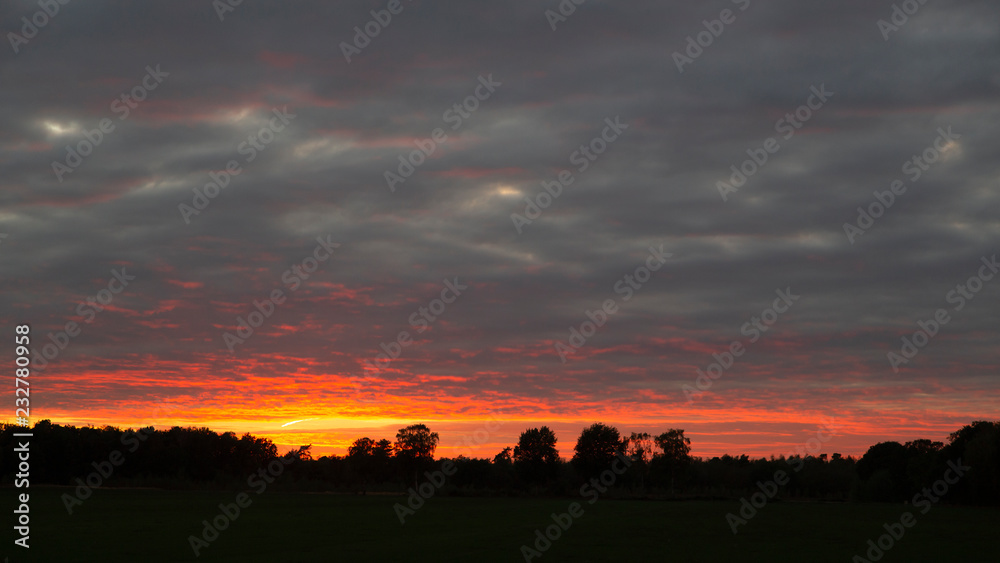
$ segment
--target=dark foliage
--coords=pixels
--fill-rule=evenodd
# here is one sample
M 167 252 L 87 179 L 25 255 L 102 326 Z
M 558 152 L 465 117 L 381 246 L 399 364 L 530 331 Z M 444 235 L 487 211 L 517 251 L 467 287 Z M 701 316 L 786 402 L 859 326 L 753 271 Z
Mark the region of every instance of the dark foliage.
M 502 495 L 547 494 L 578 496 L 582 484 L 609 470 L 617 457 L 630 460 L 627 471 L 615 479 L 613 495 L 660 498 L 734 498 L 748 494 L 784 471 L 790 481 L 779 489 L 778 498 L 916 502 L 916 495 L 932 494 L 946 477 L 951 480 L 940 502 L 1000 505 L 1000 422 L 976 421 L 950 435 L 947 443 L 918 440 L 906 443 L 886 442 L 875 444 L 858 460 L 838 454 L 753 459 L 745 455 L 706 459 L 689 457 L 690 441 L 681 430 L 671 429 L 656 436 L 634 433 L 625 438 L 614 428 L 598 423 L 581 432 L 571 463 L 558 458 L 555 434 L 547 427 L 526 429 L 514 448 L 506 448 L 491 459 L 454 458 L 455 470 L 439 493 L 454 495 Z M 247 478 L 280 456 L 269 439 L 214 432 L 206 428 L 130 429 L 61 426 L 42 420 L 31 431 L 31 484 L 78 485 L 111 461 L 120 460 L 109 477 L 102 477 L 100 486 L 147 486 L 167 488 L 246 488 Z M 395 442 L 361 437 L 351 445 L 346 456 L 311 457 L 308 445 L 284 455 L 296 460 L 274 486 L 279 489 L 354 492 L 402 492 L 425 480 L 424 473 L 441 465 L 431 457 L 439 439 L 424 425 L 412 425 L 400 430 Z M 3 424 L 0 428 L 0 483 L 11 484 L 17 471 L 14 434 L 25 428 Z

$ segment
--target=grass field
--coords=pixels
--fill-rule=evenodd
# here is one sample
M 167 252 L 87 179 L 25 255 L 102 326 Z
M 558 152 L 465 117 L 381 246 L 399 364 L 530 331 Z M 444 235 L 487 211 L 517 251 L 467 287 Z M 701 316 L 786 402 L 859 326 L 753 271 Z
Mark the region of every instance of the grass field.
M 268 492 L 250 495 L 253 503 L 196 559 L 187 537 L 201 534 L 202 522 L 219 514 L 218 504 L 234 502 L 235 492 L 176 492 L 153 490 L 100 490 L 68 516 L 59 495 L 71 489 L 31 488 L 30 559 L 8 541 L 2 555 L 10 555 L 10 561 L 164 562 L 183 561 L 269 562 L 364 561 L 523 561 L 520 546 L 535 543 L 535 530 L 551 524 L 550 513 L 565 512 L 572 499 L 432 498 L 401 526 L 392 506 L 406 500 L 400 496 L 354 496 Z M 697 501 L 671 502 L 600 499 L 592 505 L 582 502 L 584 512 L 537 561 L 740 561 L 848 562 L 868 549 L 866 543 L 883 533 L 882 524 L 896 522 L 908 507 L 901 505 L 778 502 L 767 505 L 734 536 L 724 516 L 739 509 L 738 501 Z M 940 561 L 1000 562 L 1000 509 L 934 506 L 890 549 L 880 562 Z M 4 489 L 12 503 L 15 490 Z

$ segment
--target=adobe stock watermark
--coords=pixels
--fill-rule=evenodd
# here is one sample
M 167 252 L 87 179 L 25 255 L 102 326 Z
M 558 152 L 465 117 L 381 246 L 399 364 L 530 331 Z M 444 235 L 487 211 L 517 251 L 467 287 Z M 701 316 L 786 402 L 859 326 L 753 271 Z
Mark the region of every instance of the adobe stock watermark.
M 441 464 L 441 468 L 433 472 L 425 472 L 424 474 L 427 480 L 415 488 L 411 486 L 408 490 L 409 495 L 405 505 L 401 503 L 395 503 L 393 509 L 401 525 L 405 524 L 405 519 L 413 515 L 447 483 L 447 477 L 454 475 L 458 470 L 450 459 Z M 498 421 L 497 414 L 503 414 L 492 410 L 489 415 L 490 420 L 481 429 L 477 429 L 471 436 L 463 435 L 463 453 L 459 454 L 468 457 L 473 457 L 473 447 L 485 444 L 491 435 L 498 431 L 503 423 Z
M 758 481 L 757 486 L 760 490 L 752 494 L 749 499 L 743 496 L 740 500 L 741 507 L 737 514 L 727 512 L 725 519 L 735 536 L 738 532 L 739 526 L 745 525 L 777 495 L 779 488 L 790 483 L 790 475 L 783 470 L 776 470 L 770 480 L 765 482 Z M 816 436 L 809 439 L 804 446 L 798 446 L 795 452 L 790 452 L 786 458 L 786 463 L 792 466 L 792 472 L 801 471 L 805 465 L 804 456 L 818 453 L 821 449 L 823 444 L 831 440 L 839 427 L 833 420 L 824 418 L 823 426 L 816 432 Z
M 118 449 L 112 450 L 105 460 L 98 462 L 91 462 L 94 470 L 84 477 L 75 479 L 77 485 L 72 496 L 65 492 L 61 497 L 68 514 L 72 515 L 75 507 L 82 506 L 87 499 L 111 477 L 117 467 L 121 466 L 126 460 L 128 454 L 134 453 L 152 434 L 155 429 L 151 426 L 141 426 L 136 432 L 130 429 L 122 434 L 120 439 L 122 446 L 127 447 L 126 453 Z M 151 421 L 164 413 L 175 412 L 180 409 L 181 404 L 161 401 L 145 416 L 146 420 Z
M 178 204 L 178 208 L 185 225 L 190 224 L 192 216 L 200 215 L 208 206 L 229 184 L 232 178 L 240 174 L 244 170 L 238 160 L 232 159 L 227 162 L 225 169 L 220 172 L 213 171 L 209 172 L 210 182 L 204 185 L 203 191 L 196 187 L 192 189 L 194 194 L 190 206 L 184 203 Z M 258 133 L 248 135 L 246 139 L 237 146 L 237 152 L 244 157 L 243 165 L 249 164 L 275 140 L 277 133 L 283 131 L 290 122 L 295 118 L 296 114 L 288 113 L 287 106 L 280 108 L 272 108 L 273 117 L 268 121 L 268 125 L 259 129 Z
M 735 193 L 769 161 L 769 157 L 779 151 L 783 147 L 775 137 L 769 137 L 762 143 L 761 147 L 747 149 L 746 154 L 750 157 L 742 162 L 739 167 L 735 164 L 729 168 L 732 172 L 728 183 L 724 181 L 717 182 L 716 187 L 725 203 L 728 199 L 729 194 Z M 805 104 L 801 105 L 793 112 L 789 112 L 775 122 L 774 129 L 785 140 L 791 139 L 828 101 L 835 93 L 826 91 L 824 83 L 817 87 L 813 85 L 810 89 L 810 93 Z
M 713 353 L 714 362 L 710 363 L 703 372 L 700 368 L 696 368 L 697 376 L 695 382 L 695 387 L 685 384 L 681 386 L 688 404 L 692 404 L 695 397 L 710 389 L 716 380 L 735 363 L 735 359 L 741 357 L 747 349 L 740 340 L 734 340 L 721 354 Z M 764 309 L 759 317 L 753 317 L 741 326 L 741 334 L 750 337 L 749 344 L 753 344 L 761 338 L 762 333 L 767 332 L 776 322 L 781 314 L 785 313 L 801 296 L 792 294 L 789 286 L 785 290 L 777 289 L 775 298 L 770 308 Z
M 673 51 L 672 58 L 680 74 L 684 72 L 684 65 L 690 65 L 703 54 L 704 50 L 711 46 L 716 39 L 720 37 L 725 30 L 725 26 L 734 23 L 737 15 L 730 9 L 725 9 L 721 11 L 718 19 L 701 21 L 706 29 L 686 38 L 686 48 L 683 55 L 680 51 Z M 738 5 L 740 12 L 745 11 L 750 5 L 750 0 L 731 0 L 732 3 Z
M 950 322 L 951 318 L 946 308 L 938 308 L 931 320 L 917 320 L 918 330 L 909 337 L 905 336 L 901 338 L 902 344 L 897 354 L 894 350 L 887 353 L 887 358 L 890 365 L 895 375 L 899 373 L 899 366 L 908 363 L 939 333 L 940 329 Z M 972 300 L 978 292 L 982 290 L 985 282 L 992 280 L 1000 270 L 1000 264 L 995 253 L 990 259 L 985 256 L 981 257 L 982 266 L 979 267 L 977 272 L 963 283 L 958 284 L 945 295 L 945 302 L 954 305 L 953 310 L 957 312 L 964 309 L 968 301 Z
M 399 163 L 395 173 L 390 170 L 386 170 L 383 175 L 391 192 L 395 193 L 397 184 L 402 184 L 434 153 L 439 145 L 447 141 L 448 137 L 443 128 L 438 127 L 433 130 L 429 138 L 415 140 L 414 143 L 417 148 L 405 155 L 398 155 Z M 444 122 L 450 124 L 453 131 L 458 130 L 469 117 L 480 107 L 480 103 L 488 100 L 502 83 L 494 81 L 491 73 L 484 77 L 480 75 L 473 93 L 443 112 L 442 117 Z
M 893 205 L 897 196 L 903 195 L 907 189 L 906 183 L 896 178 L 885 192 L 873 191 L 874 201 L 866 207 L 857 207 L 858 215 L 855 223 L 843 223 L 843 229 L 849 241 L 853 246 L 856 238 L 863 235 L 874 226 L 875 220 L 883 216 Z M 938 128 L 937 135 L 930 145 L 919 154 L 915 154 L 902 165 L 901 170 L 909 179 L 911 183 L 915 183 L 948 151 L 952 145 L 961 135 L 953 133 L 950 125 L 946 128 Z
M 92 323 L 98 314 L 111 304 L 115 296 L 123 292 L 137 276 L 127 274 L 127 267 L 111 270 L 111 277 L 104 288 L 79 303 L 75 310 L 76 315 L 84 317 L 84 322 L 88 324 Z M 41 347 L 41 351 L 31 350 L 33 368 L 40 371 L 44 371 L 50 361 L 54 360 L 69 345 L 72 340 L 81 334 L 82 328 L 76 321 L 68 321 L 62 330 L 55 333 L 49 332 L 47 336 L 51 342 L 46 343 Z
M 282 304 L 286 301 L 287 297 L 281 289 L 275 287 L 263 301 L 253 300 L 253 309 L 245 316 L 236 316 L 236 328 L 235 335 L 227 331 L 223 333 L 222 338 L 228 349 L 231 353 L 235 353 L 236 346 L 245 343 L 265 321 L 271 317 L 277 306 Z M 299 289 L 304 281 L 317 271 L 320 265 L 330 259 L 335 249 L 340 247 L 340 243 L 330 241 L 331 235 L 327 234 L 325 239 L 321 236 L 316 237 L 317 244 L 312 253 L 283 272 L 280 278 L 287 288 L 289 293 L 293 293 Z
M 541 182 L 543 188 L 532 199 L 529 195 L 524 198 L 526 204 L 523 214 L 512 213 L 510 217 L 518 234 L 522 233 L 523 226 L 530 224 L 540 216 L 562 193 L 564 188 L 572 184 L 576 180 L 569 170 L 564 169 L 558 173 L 556 180 Z M 570 154 L 569 160 L 571 164 L 577 165 L 577 172 L 582 173 L 589 169 L 592 163 L 607 150 L 610 145 L 617 140 L 629 125 L 620 122 L 620 117 L 616 116 L 613 121 L 610 117 L 604 119 L 605 126 L 599 135 L 593 137 L 589 143 L 580 146 Z
M 202 550 L 218 539 L 221 532 L 226 530 L 234 522 L 238 519 L 242 512 L 252 504 L 253 498 L 246 492 L 241 492 L 236 495 L 234 502 L 226 504 L 219 503 L 220 512 L 210 520 L 202 520 L 203 528 L 200 537 L 190 534 L 188 538 L 189 545 L 196 557 L 200 556 Z M 294 463 L 295 458 L 286 456 L 273 459 L 265 467 L 259 468 L 257 472 L 247 477 L 247 484 L 258 496 L 264 493 L 269 485 L 282 475 L 286 467 Z
M 910 17 L 915 15 L 924 4 L 926 4 L 927 0 L 904 0 L 901 5 L 893 4 L 889 20 L 879 19 L 876 24 L 885 41 L 888 41 L 890 33 L 896 32 L 909 21 Z
M 555 31 L 558 23 L 563 23 L 567 21 L 569 17 L 575 13 L 578 6 L 582 5 L 587 0 L 561 0 L 557 6 L 558 12 L 551 9 L 546 9 L 544 15 L 552 30 Z
M 55 160 L 51 163 L 52 170 L 59 182 L 63 182 L 63 176 L 76 170 L 83 162 L 84 158 L 92 154 L 104 141 L 106 136 L 115 131 L 116 125 L 110 118 L 102 118 L 98 123 L 98 127 L 91 130 L 84 129 L 83 133 L 84 139 L 80 140 L 75 146 L 66 145 L 66 155 L 62 162 Z M 150 92 L 156 90 L 170 73 L 160 70 L 160 63 L 154 68 L 146 65 L 146 72 L 139 84 L 112 101 L 109 108 L 113 113 L 117 114 L 120 121 L 127 119 L 132 111 L 147 98 Z
M 596 331 L 605 324 L 612 315 L 618 312 L 619 306 L 614 298 L 604 300 L 600 308 L 594 311 L 586 310 L 584 314 L 588 320 L 584 320 L 578 327 L 574 326 L 569 327 L 568 345 L 560 341 L 555 342 L 554 347 L 564 365 L 567 361 L 567 356 L 579 350 Z M 614 294 L 622 296 L 622 303 L 626 302 L 632 298 L 635 292 L 651 279 L 652 272 L 658 271 L 673 254 L 664 252 L 662 243 L 659 248 L 649 247 L 649 253 L 644 264 L 637 267 L 631 274 L 626 274 L 613 285 Z
M 244 0 L 213 0 L 212 6 L 218 17 L 220 22 L 223 22 L 226 14 L 235 11 L 236 8 L 242 4 Z
M 339 45 L 347 63 L 352 63 L 351 57 L 358 55 L 390 24 L 394 16 L 399 14 L 405 9 L 399 0 L 389 0 L 385 8 L 370 11 L 372 18 L 362 26 L 354 26 L 355 33 L 352 44 L 342 41 Z
M 20 20 L 23 24 L 20 30 L 20 34 L 12 32 L 8 32 L 7 37 L 15 55 L 19 54 L 21 47 L 37 36 L 41 29 L 45 28 L 49 23 L 60 11 L 60 6 L 66 6 L 71 0 L 39 0 L 37 3 L 40 9 L 32 14 L 30 18 L 26 16 Z
M 382 370 L 387 368 L 395 359 L 399 358 L 403 350 L 413 343 L 412 336 L 409 331 L 404 330 L 399 332 L 394 340 L 387 343 L 381 342 L 379 346 L 382 351 L 376 353 L 372 361 L 367 360 L 363 362 L 364 371 L 362 375 L 349 375 L 350 382 L 358 396 L 357 400 L 361 402 L 375 402 L 376 398 L 362 397 L 364 386 L 361 382 L 372 383 L 379 381 L 375 376 L 380 374 Z M 468 289 L 468 285 L 459 282 L 458 276 L 451 280 L 445 279 L 439 298 L 432 299 L 426 306 L 421 306 L 408 317 L 409 324 L 419 335 L 429 328 L 433 323 L 444 314 L 447 305 L 455 302 L 462 292 Z
M 916 518 L 912 512 L 906 511 L 901 514 L 898 522 L 884 523 L 883 528 L 886 532 L 874 540 L 869 539 L 867 543 L 868 548 L 865 554 L 867 558 L 857 555 L 853 556 L 852 563 L 872 563 L 878 561 L 903 538 L 908 528 L 912 528 L 916 523 Z M 943 477 L 934 482 L 930 487 L 925 487 L 913 497 L 912 504 L 914 508 L 921 507 L 921 515 L 927 514 L 934 505 L 960 480 L 971 467 L 962 465 L 961 459 L 954 461 L 950 459 L 947 463 L 948 467 L 945 471 Z
M 454 303 L 469 286 L 460 282 L 457 276 L 452 280 L 445 279 L 443 283 L 444 287 L 440 292 L 440 297 L 430 300 L 426 307 L 421 306 L 409 316 L 408 320 L 410 325 L 418 335 L 422 333 L 444 314 L 448 305 Z M 379 344 L 382 351 L 375 355 L 374 362 L 365 360 L 364 365 L 366 369 L 378 374 L 394 360 L 399 357 L 403 349 L 413 343 L 410 333 L 404 330 L 399 332 L 395 340 L 387 344 L 383 342 Z
M 554 542 L 561 538 L 562 533 L 569 530 L 576 519 L 582 517 L 585 511 L 582 505 L 578 502 L 573 502 L 568 505 L 566 512 L 558 514 L 552 512 L 551 517 L 553 524 L 546 526 L 543 533 L 543 529 L 536 529 L 533 547 L 526 544 L 522 545 L 520 551 L 523 558 L 528 563 L 534 559 L 541 558 L 552 546 Z M 616 483 L 618 476 L 625 474 L 633 461 L 618 452 L 610 468 L 605 470 L 598 476 L 581 486 L 580 495 L 586 499 L 588 504 L 593 505 L 599 500 L 601 494 L 605 493 Z

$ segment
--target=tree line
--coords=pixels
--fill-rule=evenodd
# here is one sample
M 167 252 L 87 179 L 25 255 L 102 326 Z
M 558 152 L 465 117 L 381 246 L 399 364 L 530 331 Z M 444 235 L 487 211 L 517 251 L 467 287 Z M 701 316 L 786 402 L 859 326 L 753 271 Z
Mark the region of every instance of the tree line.
M 682 429 L 669 429 L 657 435 L 634 432 L 626 436 L 610 425 L 596 423 L 580 431 L 570 460 L 559 458 L 556 434 L 546 426 L 525 429 L 515 444 L 486 459 L 461 456 L 451 459 L 457 469 L 438 494 L 451 495 L 578 495 L 581 485 L 597 477 L 620 459 L 627 468 L 616 480 L 609 496 L 655 498 L 736 498 L 754 490 L 781 469 L 791 476 L 778 498 L 903 502 L 935 482 L 956 462 L 969 468 L 949 490 L 945 503 L 1000 504 L 1000 421 L 976 421 L 950 434 L 946 443 L 922 439 L 904 443 L 889 441 L 873 445 L 858 459 L 837 453 L 756 458 L 747 456 L 691 457 L 691 442 Z M 136 486 L 170 488 L 239 488 L 249 475 L 280 456 L 272 441 L 249 434 L 217 433 L 207 428 L 131 429 L 64 426 L 42 420 L 33 426 L 31 484 L 76 485 L 114 452 L 125 460 L 103 481 L 103 486 Z M 400 492 L 417 485 L 444 459 L 433 459 L 440 437 L 424 424 L 413 424 L 400 429 L 393 440 L 362 437 L 355 440 L 344 455 L 313 458 L 308 444 L 284 455 L 295 459 L 275 488 L 294 491 Z M 0 483 L 11 484 L 17 471 L 14 433 L 26 430 L 22 426 L 0 425 Z

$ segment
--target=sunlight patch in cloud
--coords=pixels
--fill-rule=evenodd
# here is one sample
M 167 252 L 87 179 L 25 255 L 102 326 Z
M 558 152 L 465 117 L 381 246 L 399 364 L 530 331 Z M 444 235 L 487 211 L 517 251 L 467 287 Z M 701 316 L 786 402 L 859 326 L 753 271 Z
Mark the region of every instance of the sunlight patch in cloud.
M 55 121 L 48 120 L 42 122 L 42 126 L 46 129 L 51 136 L 64 136 L 76 134 L 80 132 L 80 129 L 78 124 L 74 122 L 66 123 L 59 123 Z

